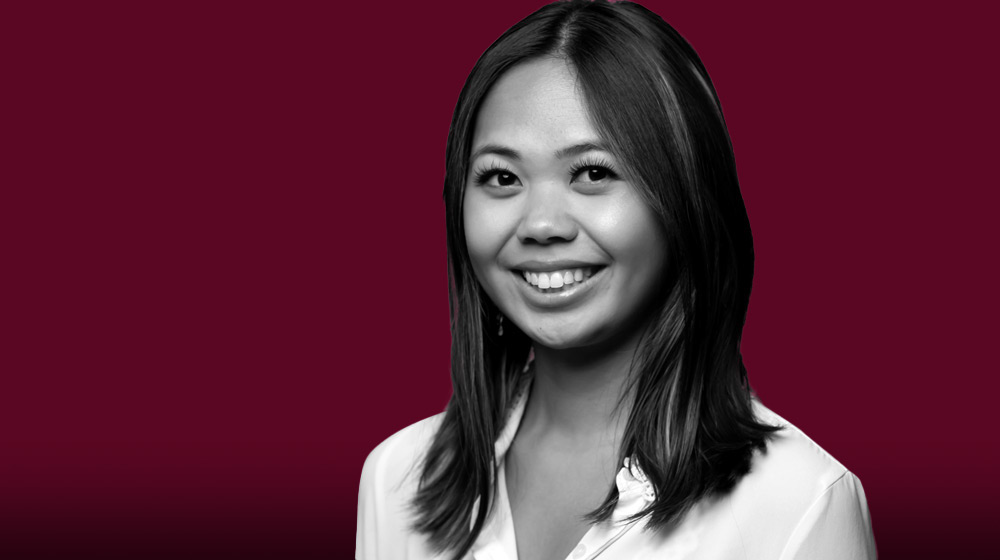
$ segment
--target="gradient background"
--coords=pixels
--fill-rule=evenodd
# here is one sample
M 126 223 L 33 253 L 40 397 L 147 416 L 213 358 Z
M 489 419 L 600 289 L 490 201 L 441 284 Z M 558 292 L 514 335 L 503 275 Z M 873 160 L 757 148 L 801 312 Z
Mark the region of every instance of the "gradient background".
M 446 133 L 457 95 L 476 58 L 502 31 L 539 6 L 540 2 L 354 2 L 303 3 L 44 3 L 0 9 L 3 102 L 0 195 L 3 292 L 0 322 L 0 558 L 350 558 L 353 554 L 358 480 L 366 454 L 390 433 L 443 409 L 450 393 L 444 216 L 441 198 Z M 985 558 L 1000 496 L 997 403 L 997 105 L 995 17 L 960 1 L 922 10 L 907 2 L 725 4 L 652 1 L 645 3 L 677 28 L 703 56 L 724 105 L 757 247 L 757 274 L 743 346 L 752 384 L 766 404 L 794 422 L 859 476 L 866 491 L 882 558 Z

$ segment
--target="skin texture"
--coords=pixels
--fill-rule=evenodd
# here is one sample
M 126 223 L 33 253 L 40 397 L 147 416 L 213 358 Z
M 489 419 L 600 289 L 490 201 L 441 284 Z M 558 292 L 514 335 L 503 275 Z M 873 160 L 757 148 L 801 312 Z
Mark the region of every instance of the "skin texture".
M 505 460 L 507 485 L 519 555 L 522 560 L 565 558 L 589 528 L 582 517 L 600 505 L 618 470 L 617 453 L 628 410 L 617 406 L 632 356 L 667 268 L 666 237 L 655 215 L 644 205 L 612 154 L 599 148 L 603 143 L 589 117 L 572 68 L 560 59 L 545 58 L 520 64 L 503 75 L 486 97 L 477 118 L 464 203 L 464 224 L 470 258 L 481 285 L 506 318 L 525 332 L 535 342 L 534 383 L 521 425 Z M 604 268 L 565 297 L 535 292 L 515 270 L 522 268 L 560 268 L 552 261 L 570 261 Z M 573 146 L 588 148 L 566 152 Z
M 464 205 L 464 219 L 468 248 L 477 277 L 495 304 L 538 345 L 554 349 L 580 348 L 602 344 L 631 333 L 641 325 L 645 306 L 656 291 L 666 265 L 665 238 L 654 214 L 644 205 L 609 152 L 593 149 L 577 154 L 559 156 L 558 151 L 583 144 L 602 145 L 577 89 L 574 73 L 562 60 L 548 58 L 519 65 L 506 73 L 488 94 L 477 118 Z M 565 259 L 607 267 L 591 280 L 587 295 L 551 305 L 526 297 L 523 279 L 511 271 L 527 261 L 549 261 Z M 607 163 L 618 175 L 600 177 L 585 169 L 572 176 L 574 164 Z M 518 151 L 519 157 L 495 153 L 475 154 L 487 145 Z M 507 171 L 491 177 L 485 185 L 477 185 L 476 174 L 495 168 Z

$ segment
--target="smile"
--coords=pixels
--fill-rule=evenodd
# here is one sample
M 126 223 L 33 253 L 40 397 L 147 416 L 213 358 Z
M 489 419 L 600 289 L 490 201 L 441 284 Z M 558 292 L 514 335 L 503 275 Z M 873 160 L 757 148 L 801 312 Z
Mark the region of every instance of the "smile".
M 557 293 L 566 290 L 575 285 L 586 283 L 601 267 L 592 267 L 586 267 L 546 272 L 517 271 L 525 282 L 541 293 Z

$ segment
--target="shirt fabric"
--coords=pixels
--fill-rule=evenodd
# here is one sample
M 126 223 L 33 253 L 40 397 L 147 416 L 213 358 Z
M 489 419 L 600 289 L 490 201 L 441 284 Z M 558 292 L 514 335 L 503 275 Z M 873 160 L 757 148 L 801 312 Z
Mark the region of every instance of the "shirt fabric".
M 671 530 L 646 530 L 645 518 L 629 522 L 628 518 L 643 509 L 656 495 L 637 462 L 626 460 L 615 479 L 620 498 L 610 520 L 592 526 L 566 560 L 631 560 L 635 559 L 718 560 L 727 559 L 828 560 L 876 559 L 876 550 L 866 500 L 859 479 L 795 427 L 754 400 L 755 412 L 760 421 L 783 428 L 769 441 L 765 452 L 755 452 L 750 470 L 729 494 L 703 499 Z M 423 457 L 444 415 L 440 414 L 403 429 L 383 442 L 368 456 L 363 469 L 359 497 L 356 560 L 443 560 L 452 556 L 434 554 L 423 536 L 411 529 L 413 511 L 410 504 L 418 486 Z M 517 560 L 515 535 L 507 493 L 503 459 L 516 434 L 527 400 L 527 389 L 516 400 L 496 445 L 498 497 L 474 546 L 463 560 Z

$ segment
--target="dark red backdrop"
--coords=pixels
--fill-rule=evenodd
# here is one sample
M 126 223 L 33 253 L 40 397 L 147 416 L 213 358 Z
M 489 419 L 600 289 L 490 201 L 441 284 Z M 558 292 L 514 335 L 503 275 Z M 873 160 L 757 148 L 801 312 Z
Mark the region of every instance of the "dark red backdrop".
M 441 189 L 446 131 L 461 84 L 477 57 L 502 31 L 538 6 L 537 2 L 180 4 L 68 3 L 2 9 L 3 102 L 2 229 L 3 326 L 0 392 L 0 557 L 194 557 L 351 558 L 358 479 L 365 455 L 390 433 L 442 409 L 449 394 L 446 277 Z M 1000 492 L 997 423 L 996 298 L 996 47 L 991 16 L 951 1 L 946 11 L 916 9 L 908 2 L 781 3 L 768 5 L 648 1 L 692 43 L 712 74 L 729 123 L 757 248 L 757 274 L 744 343 L 752 383 L 765 403 L 794 422 L 859 475 L 867 492 L 878 546 L 884 558 L 983 557 Z

